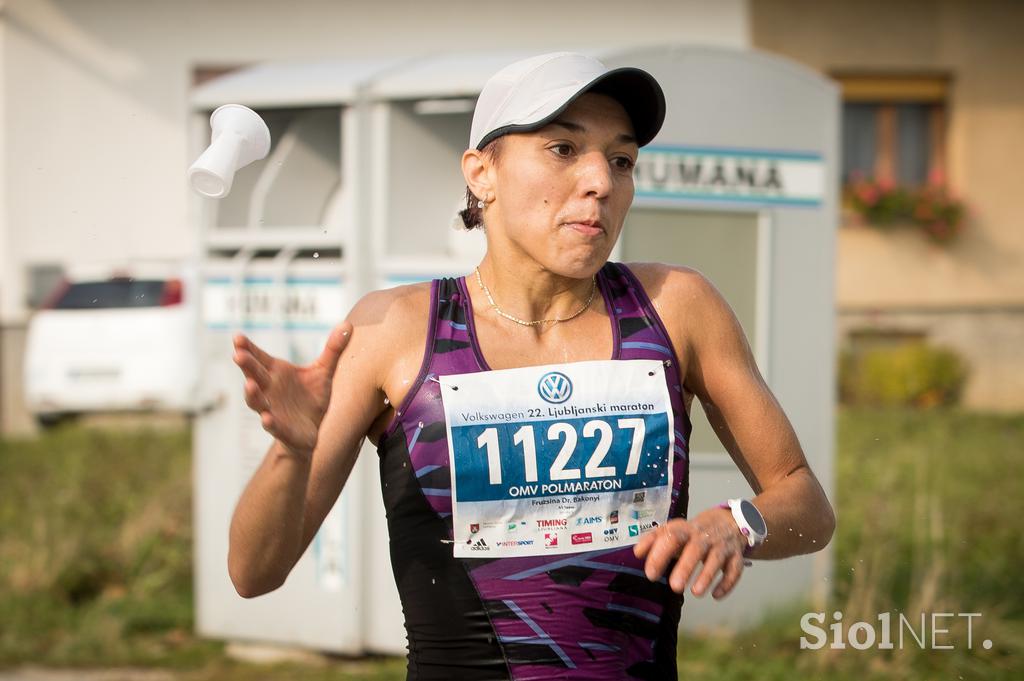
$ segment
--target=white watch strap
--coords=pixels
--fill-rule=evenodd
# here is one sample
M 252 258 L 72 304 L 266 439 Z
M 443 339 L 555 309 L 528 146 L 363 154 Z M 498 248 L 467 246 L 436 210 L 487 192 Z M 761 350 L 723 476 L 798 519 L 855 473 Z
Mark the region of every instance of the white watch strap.
M 743 512 L 742 505 L 745 500 L 736 498 L 738 499 L 729 499 L 727 503 L 737 525 L 746 538 L 749 548 L 755 548 L 765 541 L 766 535 L 750 525 Z

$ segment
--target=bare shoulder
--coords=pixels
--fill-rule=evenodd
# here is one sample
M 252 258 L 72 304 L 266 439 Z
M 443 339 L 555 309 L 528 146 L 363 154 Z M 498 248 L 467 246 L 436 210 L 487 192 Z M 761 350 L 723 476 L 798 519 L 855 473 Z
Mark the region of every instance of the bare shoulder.
M 361 328 L 387 335 L 400 334 L 418 321 L 426 319 L 429 313 L 429 296 L 431 286 L 429 282 L 419 283 L 372 291 L 361 298 L 353 307 L 349 314 L 348 319 L 357 330 Z
M 672 322 L 682 322 L 694 312 L 713 313 L 713 309 L 721 306 L 724 302 L 722 295 L 708 278 L 698 270 L 687 266 L 658 263 L 627 263 L 628 268 L 635 274 L 660 315 L 668 326 Z
M 426 337 L 427 319 L 430 314 L 430 283 L 422 283 L 371 292 L 359 299 L 348 313 L 348 321 L 352 326 L 352 337 L 341 357 L 341 365 L 351 367 L 356 365 L 365 370 L 371 370 L 377 388 L 382 389 L 387 378 L 388 368 L 408 360 L 410 355 L 422 353 Z

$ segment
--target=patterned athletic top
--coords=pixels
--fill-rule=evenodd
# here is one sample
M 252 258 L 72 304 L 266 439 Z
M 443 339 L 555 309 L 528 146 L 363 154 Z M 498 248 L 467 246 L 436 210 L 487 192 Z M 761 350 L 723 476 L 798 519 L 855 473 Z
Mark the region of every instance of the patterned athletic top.
M 682 597 L 671 592 L 665 580 L 649 583 L 630 547 L 547 556 L 465 559 L 453 557 L 451 478 L 445 420 L 437 376 L 490 371 L 477 344 L 471 305 L 464 278 L 434 280 L 426 350 L 420 374 L 378 445 L 383 496 L 387 513 L 392 564 L 404 612 L 408 638 L 408 680 L 482 680 L 575 679 L 584 680 L 676 679 L 676 638 Z M 608 262 L 597 275 L 597 284 L 612 318 L 614 360 L 653 359 L 662 361 L 674 416 L 673 490 L 670 517 L 685 516 L 688 502 L 688 447 L 691 425 L 684 406 L 677 361 L 668 334 L 637 279 L 624 265 Z

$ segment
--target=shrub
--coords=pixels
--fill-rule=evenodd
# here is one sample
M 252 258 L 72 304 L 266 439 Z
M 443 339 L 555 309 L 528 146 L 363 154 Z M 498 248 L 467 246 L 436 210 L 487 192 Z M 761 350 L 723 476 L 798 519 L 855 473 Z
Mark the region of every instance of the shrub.
M 840 398 L 844 403 L 871 406 L 907 406 L 923 408 L 958 404 L 968 373 L 967 364 L 958 353 L 948 348 L 932 346 L 922 341 L 913 341 L 897 347 L 872 349 L 857 353 L 847 349 L 841 354 L 839 362 L 839 378 Z

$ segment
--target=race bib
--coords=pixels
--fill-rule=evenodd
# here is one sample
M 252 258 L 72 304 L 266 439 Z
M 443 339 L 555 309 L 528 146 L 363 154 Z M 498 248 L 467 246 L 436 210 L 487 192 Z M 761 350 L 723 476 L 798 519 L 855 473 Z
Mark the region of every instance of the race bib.
M 452 482 L 454 549 L 455 557 L 505 557 L 568 553 L 633 545 L 642 534 L 667 520 L 671 501 L 672 409 L 661 362 L 654 360 L 605 360 L 521 368 L 439 377 L 446 421 Z

